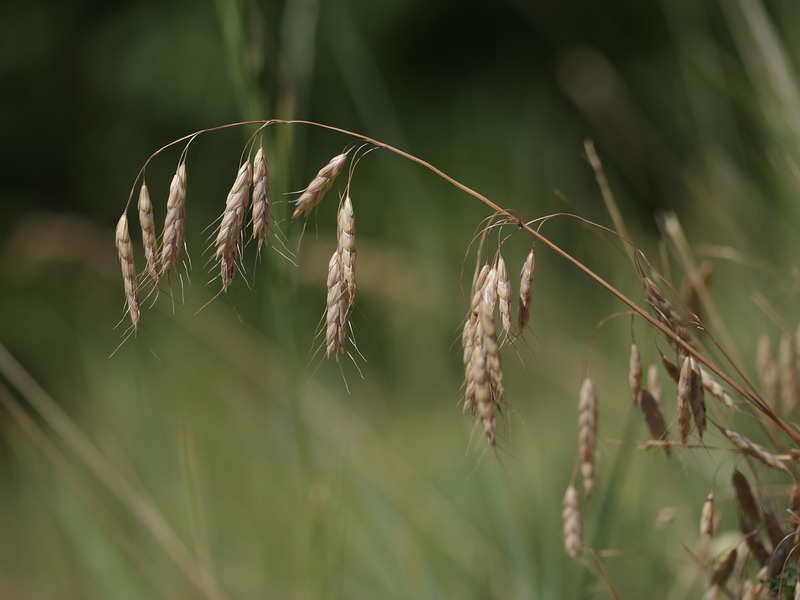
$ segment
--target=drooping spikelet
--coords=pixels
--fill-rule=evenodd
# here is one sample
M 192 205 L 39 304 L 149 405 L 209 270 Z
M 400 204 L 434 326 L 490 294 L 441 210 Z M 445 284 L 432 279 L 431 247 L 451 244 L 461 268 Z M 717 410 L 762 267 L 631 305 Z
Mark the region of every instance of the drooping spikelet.
M 697 363 L 693 357 L 690 357 L 691 377 L 691 390 L 690 403 L 695 423 L 697 428 L 698 435 L 701 440 L 706 427 L 706 409 L 702 379 Z
M 745 537 L 745 541 L 752 554 L 763 567 L 769 559 L 769 554 L 759 538 L 759 526 L 761 522 L 760 512 L 747 479 L 739 470 L 733 470 L 732 479 L 736 504 L 738 509 L 740 530 Z
M 658 368 L 656 364 L 650 364 L 648 368 L 647 379 L 648 388 L 657 404 L 661 405 L 662 395 L 662 389 L 659 378 Z
M 167 275 L 179 262 L 181 247 L 184 241 L 185 227 L 186 179 L 185 163 L 181 162 L 171 182 L 167 206 L 167 213 L 163 232 L 161 256 L 161 276 Z
M 532 249 L 528 255 L 524 263 L 521 271 L 519 293 L 518 324 L 520 333 L 525 329 L 530 317 L 531 302 L 532 298 L 533 279 L 535 271 L 535 263 L 534 250 Z
M 475 406 L 484 426 L 484 432 L 491 447 L 496 447 L 496 424 L 495 409 L 487 361 L 487 353 L 483 344 L 474 344 L 471 356 L 471 376 L 474 383 L 474 398 Z M 476 337 L 482 335 L 481 319 L 478 320 Z
M 563 501 L 563 509 L 562 513 L 564 545 L 567 555 L 572 558 L 579 558 L 583 551 L 582 540 L 582 531 L 580 511 L 578 495 L 574 485 L 569 485 L 566 491 Z
M 512 325 L 511 316 L 512 307 L 511 296 L 511 285 L 503 256 L 499 254 L 497 262 L 497 292 L 500 312 L 503 329 L 507 336 L 510 334 Z
M 326 356 L 334 355 L 338 359 L 343 347 L 344 337 L 343 330 L 345 326 L 341 319 L 342 312 L 341 305 L 344 301 L 343 296 L 344 283 L 341 274 L 341 264 L 338 249 L 333 254 L 329 262 L 327 281 L 326 326 Z
M 668 431 L 665 420 L 658 403 L 652 395 L 647 389 L 642 389 L 640 396 L 640 406 L 651 436 L 654 440 L 663 441 L 668 441 Z M 669 445 L 664 445 L 664 450 L 667 456 L 671 456 L 671 449 Z
M 486 361 L 491 389 L 492 399 L 495 407 L 503 406 L 504 398 L 503 373 L 499 346 L 493 312 L 491 303 L 488 297 L 488 290 L 484 290 L 484 296 L 480 306 L 479 315 L 481 341 L 486 353 Z
M 115 243 L 118 253 L 124 284 L 126 303 L 132 322 L 135 331 L 136 327 L 137 329 L 140 316 L 140 309 L 138 295 L 138 285 L 131 241 L 129 234 L 127 215 L 123 214 L 120 218 L 117 225 L 115 233 Z
M 720 428 L 722 434 L 744 453 L 754 458 L 760 462 L 770 467 L 783 472 L 788 473 L 790 472 L 784 463 L 774 455 L 770 453 L 763 447 L 753 442 L 744 436 L 734 431 L 727 428 Z
M 493 312 L 497 303 L 498 296 L 497 289 L 497 267 L 492 267 L 488 271 L 483 289 L 483 297 L 487 303 L 488 302 L 490 311 Z
M 629 384 L 631 391 L 634 405 L 638 404 L 642 386 L 642 379 L 643 373 L 640 354 L 637 344 L 634 341 L 631 346 L 629 365 Z
M 253 163 L 252 221 L 252 237 L 257 240 L 257 252 L 261 250 L 262 245 L 267 242 L 270 222 L 270 207 L 269 203 L 270 191 L 268 169 L 266 159 L 264 155 L 263 148 L 259 147 Z
M 227 290 L 235 274 L 237 261 L 240 251 L 240 239 L 248 207 L 251 182 L 251 167 L 248 159 L 241 165 L 234 183 L 227 197 L 225 209 L 222 216 L 216 240 L 215 258 L 219 261 L 221 278 L 223 290 Z
M 712 374 L 701 365 L 698 364 L 704 389 L 711 397 L 716 399 L 723 403 L 728 408 L 734 408 L 735 404 L 730 396 L 723 386 L 718 382 Z
M 341 263 L 341 273 L 344 284 L 345 302 L 348 312 L 352 306 L 354 300 L 356 287 L 355 272 L 356 261 L 355 228 L 354 212 L 351 199 L 348 194 L 340 204 L 337 216 L 337 242 Z
M 158 256 L 158 246 L 153 211 L 153 207 L 147 186 L 143 183 L 140 190 L 138 205 L 138 211 L 140 227 L 142 232 L 142 238 L 146 261 L 148 274 L 155 287 L 157 286 L 159 277 Z
M 482 344 L 482 340 L 476 339 L 476 331 L 480 304 L 484 287 L 489 270 L 489 265 L 484 265 L 475 279 L 469 311 L 466 317 L 462 334 L 463 363 L 465 370 L 465 399 L 463 407 L 464 412 L 470 411 L 473 416 L 475 412 L 475 383 L 472 370 L 472 352 L 475 344 Z
M 595 470 L 595 456 L 597 440 L 597 399 L 595 387 L 591 378 L 586 376 L 581 387 L 579 401 L 579 450 L 580 468 L 582 476 L 584 491 L 587 497 L 591 496 L 593 490 Z
M 305 190 L 300 197 L 295 200 L 295 209 L 292 215 L 293 220 L 302 215 L 307 217 L 310 213 L 321 201 L 324 196 L 331 188 L 335 179 L 341 172 L 345 164 L 347 156 L 347 151 L 332 158 L 328 164 L 321 169 Z
M 681 369 L 678 383 L 677 402 L 677 418 L 681 443 L 686 447 L 691 431 L 691 426 L 692 412 L 691 405 L 693 372 L 691 366 L 691 357 L 686 356 Z
M 710 491 L 703 505 L 700 523 L 700 535 L 712 537 L 714 533 L 714 493 Z

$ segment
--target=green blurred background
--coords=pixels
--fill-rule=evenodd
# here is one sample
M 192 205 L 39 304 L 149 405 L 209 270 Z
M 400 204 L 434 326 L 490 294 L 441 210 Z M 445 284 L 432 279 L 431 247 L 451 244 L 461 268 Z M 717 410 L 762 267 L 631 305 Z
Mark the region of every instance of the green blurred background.
M 140 332 L 109 358 L 124 336 L 123 295 L 112 233 L 140 167 L 155 149 L 192 131 L 242 119 L 303 118 L 356 130 L 416 154 L 526 219 L 567 210 L 610 226 L 582 141 L 593 138 L 629 230 L 655 263 L 660 264 L 659 214 L 675 210 L 698 254 L 719 257 L 714 288 L 733 343 L 749 365 L 756 335 L 780 330 L 752 301 L 756 290 L 794 324 L 800 151 L 800 4 L 794 1 L 708 0 L 561 2 L 234 0 L 99 3 L 43 0 L 0 6 L 0 181 L 0 341 L 50 394 L 127 486 L 121 495 L 17 390 L 4 358 L 0 442 L 0 598 L 607 598 L 609 587 L 561 551 L 561 498 L 574 473 L 577 393 L 586 372 L 596 379 L 600 397 L 599 490 L 583 508 L 586 545 L 597 550 L 622 598 L 699 595 L 703 576 L 682 545 L 694 546 L 700 507 L 709 487 L 718 487 L 724 506 L 730 455 L 703 451 L 667 459 L 614 441 L 648 437 L 626 392 L 631 319 L 623 316 L 604 325 L 590 347 L 597 322 L 624 307 L 562 260 L 539 247 L 531 332 L 504 354 L 509 404 L 495 454 L 459 410 L 462 369 L 458 343 L 465 292 L 476 257 L 467 251 L 487 209 L 431 174 L 384 151 L 371 152 L 359 165 L 351 189 L 358 229 L 359 293 L 352 324 L 361 353 L 358 364 L 321 360 L 315 335 L 324 306 L 326 261 L 334 246 L 335 200 L 328 198 L 309 222 L 295 268 L 270 248 L 257 266 L 252 245 L 244 255 L 248 276 L 219 298 L 207 268 L 206 227 L 220 214 L 251 127 L 199 137 L 189 153 L 187 241 L 194 266 L 173 308 L 166 293 L 144 310 Z M 352 141 L 341 135 L 301 126 L 269 129 L 264 139 L 271 167 L 275 219 L 294 250 L 301 227 L 288 225 L 287 193 L 303 188 L 321 166 Z M 616 245 L 571 219 L 549 222 L 544 232 L 635 299 L 642 299 L 636 272 Z M 157 220 L 163 219 L 166 191 L 180 151 L 161 154 L 147 170 Z M 518 233 L 503 249 L 514 278 L 532 241 Z M 663 343 L 638 321 L 634 330 L 648 362 Z M 175 534 L 159 539 L 150 510 Z

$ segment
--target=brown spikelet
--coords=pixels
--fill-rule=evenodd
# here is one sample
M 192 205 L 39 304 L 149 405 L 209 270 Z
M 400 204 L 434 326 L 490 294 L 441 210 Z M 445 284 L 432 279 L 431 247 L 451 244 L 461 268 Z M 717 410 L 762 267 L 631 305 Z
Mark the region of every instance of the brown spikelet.
M 153 211 L 153 207 L 147 186 L 143 183 L 140 190 L 138 205 L 138 211 L 140 227 L 142 232 L 142 238 L 146 261 L 148 274 L 155 287 L 157 286 L 159 277 L 158 258 L 158 246 Z
M 742 533 L 746 534 L 757 529 L 761 521 L 760 512 L 757 505 L 750 486 L 745 476 L 739 470 L 734 470 L 732 474 L 732 482 L 737 505 L 743 523 Z
M 597 400 L 595 387 L 591 378 L 586 377 L 581 387 L 579 401 L 579 451 L 580 467 L 585 495 L 589 497 L 593 491 L 595 468 L 595 455 L 597 440 Z
M 483 344 L 478 343 L 474 345 L 471 357 L 472 363 L 471 371 L 474 384 L 475 405 L 479 416 L 484 426 L 484 432 L 491 447 L 496 447 L 496 427 L 495 406 L 493 398 L 487 361 L 487 353 Z M 477 332 L 476 337 L 482 336 L 482 330 L 481 319 L 477 325 Z M 481 306 L 486 305 L 482 302 Z
M 485 349 L 487 366 L 493 403 L 497 407 L 502 407 L 504 400 L 503 373 L 500 352 L 492 307 L 485 293 L 479 311 L 480 332 L 482 336 L 482 344 Z M 486 280 L 488 286 L 490 280 Z
M 685 321 L 675 310 L 672 304 L 664 295 L 660 288 L 648 277 L 644 277 L 643 282 L 645 290 L 645 297 L 647 302 L 651 307 L 659 320 L 676 335 L 688 343 L 690 339 Z
M 223 289 L 226 290 L 232 281 L 236 270 L 236 264 L 240 251 L 240 239 L 248 206 L 251 181 L 251 167 L 249 160 L 243 163 L 239 169 L 234 183 L 227 197 L 225 209 L 222 215 L 216 241 L 215 258 L 220 262 L 220 273 Z
M 637 344 L 634 341 L 631 345 L 629 364 L 629 384 L 631 391 L 634 405 L 638 404 L 640 395 L 641 394 L 643 373 L 640 354 Z
M 497 290 L 499 307 L 503 329 L 507 336 L 510 334 L 512 325 L 511 316 L 512 308 L 511 293 L 512 295 L 511 286 L 505 262 L 500 254 L 497 261 Z
M 533 285 L 533 280 L 535 272 L 535 261 L 534 250 L 532 249 L 526 258 L 521 271 L 519 293 L 518 320 L 519 331 L 522 332 L 527 326 L 530 316 Z
M 345 164 L 347 156 L 347 151 L 332 158 L 328 164 L 321 169 L 302 194 L 295 201 L 295 209 L 292 215 L 292 221 L 301 215 L 307 217 L 314 208 L 320 203 L 324 196 L 331 188 L 335 179 L 341 172 Z
M 722 434 L 744 453 L 754 458 L 760 462 L 770 467 L 783 472 L 788 473 L 790 472 L 784 463 L 774 455 L 770 453 L 763 447 L 753 442 L 744 436 L 734 431 L 727 428 L 720 428 Z
M 326 324 L 326 356 L 334 355 L 338 359 L 342 350 L 344 338 L 342 332 L 344 325 L 341 320 L 342 311 L 341 306 L 343 299 L 343 281 L 341 275 L 340 259 L 338 250 L 335 250 L 329 262 L 327 281 Z
M 780 340 L 778 357 L 780 390 L 782 406 L 785 411 L 790 412 L 794 410 L 797 405 L 797 366 L 795 352 L 791 337 L 785 333 Z
M 703 505 L 700 523 L 700 535 L 712 537 L 714 533 L 714 495 L 711 491 L 707 496 L 707 497 Z
M 580 557 L 583 551 L 582 540 L 582 531 L 580 511 L 578 495 L 574 485 L 569 485 L 566 491 L 563 501 L 563 509 L 562 513 L 563 527 L 564 547 L 567 555 L 572 558 L 576 558 Z
M 691 378 L 691 388 L 690 403 L 695 424 L 697 428 L 698 435 L 701 440 L 706 427 L 706 409 L 703 384 L 700 371 L 694 358 L 690 356 Z
M 656 364 L 650 364 L 648 368 L 647 377 L 647 385 L 650 392 L 657 404 L 661 405 L 662 395 L 662 389 L 659 378 L 658 368 Z
M 115 236 L 115 243 L 117 250 L 123 278 L 127 309 L 130 315 L 134 330 L 137 328 L 140 316 L 140 309 L 138 295 L 138 285 L 131 241 L 129 234 L 127 215 L 123 214 L 120 218 L 116 227 Z
M 766 531 L 773 549 L 777 549 L 779 545 L 785 537 L 786 534 L 780 521 L 775 513 L 771 510 L 765 510 L 763 513 L 763 519 Z
M 667 373 L 672 380 L 676 383 L 678 383 L 680 378 L 680 368 L 670 359 L 665 355 L 662 354 L 661 357 L 662 363 Z
M 345 303 L 348 311 L 351 307 L 355 298 L 356 282 L 355 277 L 356 257 L 354 212 L 351 199 L 348 194 L 340 204 L 337 216 L 337 242 L 341 263 L 342 278 L 344 282 Z
M 680 437 L 682 445 L 686 446 L 691 432 L 691 426 L 692 412 L 691 405 L 693 372 L 691 366 L 691 357 L 687 356 L 684 360 L 680 373 L 678 384 L 677 401 L 677 418 Z
M 734 547 L 723 555 L 715 564 L 709 576 L 709 585 L 723 588 L 729 580 L 735 566 L 737 557 L 737 548 Z
M 739 514 L 740 529 L 744 535 L 745 541 L 749 550 L 758 563 L 762 566 L 764 566 L 768 563 L 770 555 L 758 535 L 758 530 L 748 529 L 749 524 L 745 521 L 743 516 Z
M 654 440 L 663 441 L 668 441 L 668 431 L 664 417 L 658 404 L 650 392 L 643 388 L 640 395 L 640 406 L 651 436 Z M 669 445 L 664 445 L 663 447 L 667 456 L 671 456 L 671 449 Z
M 463 407 L 464 412 L 470 411 L 473 416 L 475 412 L 475 383 L 472 372 L 472 353 L 475 343 L 482 344 L 480 340 L 476 340 L 476 330 L 480 304 L 486 279 L 489 271 L 489 265 L 484 265 L 480 271 L 474 283 L 469 311 L 465 320 L 462 336 L 463 361 L 465 370 L 465 399 Z
M 185 226 L 186 180 L 185 163 L 181 162 L 171 182 L 167 206 L 167 211 L 162 238 L 161 263 L 161 276 L 166 275 L 173 270 L 179 261 L 181 248 L 184 242 Z
M 735 404 L 730 396 L 723 386 L 718 382 L 712 374 L 701 365 L 696 363 L 699 368 L 703 387 L 706 393 L 724 404 L 728 408 L 734 408 Z
M 252 237 L 257 240 L 257 252 L 261 250 L 262 245 L 266 243 L 268 236 L 270 221 L 270 207 L 269 203 L 270 197 L 269 174 L 266 159 L 264 155 L 263 148 L 259 147 L 253 163 L 252 221 Z

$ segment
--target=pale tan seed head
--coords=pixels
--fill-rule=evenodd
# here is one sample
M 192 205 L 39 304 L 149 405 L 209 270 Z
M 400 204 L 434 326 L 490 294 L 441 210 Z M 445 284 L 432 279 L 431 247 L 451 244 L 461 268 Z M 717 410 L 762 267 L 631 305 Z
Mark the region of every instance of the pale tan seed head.
M 584 491 L 587 497 L 591 496 L 593 490 L 595 475 L 595 457 L 597 441 L 597 399 L 596 390 L 591 377 L 586 377 L 581 386 L 579 398 L 579 450 L 580 468 L 582 476 Z
M 511 297 L 512 293 L 511 286 L 505 262 L 500 254 L 497 261 L 497 292 L 500 312 L 503 329 L 506 334 L 510 334 L 512 325 L 511 317 L 512 305 Z
M 295 201 L 295 209 L 292 215 L 292 219 L 295 219 L 301 215 L 307 217 L 315 207 L 319 205 L 324 196 L 331 188 L 336 178 L 341 172 L 346 162 L 347 156 L 347 151 L 332 158 L 328 164 L 321 169 L 302 194 Z
M 138 323 L 140 318 L 140 310 L 138 294 L 138 284 L 131 241 L 129 234 L 127 215 L 123 214 L 120 218 L 116 227 L 115 234 L 115 243 L 117 250 L 123 278 L 127 307 L 130 315 L 134 330 L 138 327 Z
M 351 308 L 355 297 L 356 283 L 355 277 L 356 255 L 354 210 L 349 194 L 340 204 L 337 216 L 337 242 L 341 263 L 341 267 L 347 310 Z
M 267 242 L 270 222 L 270 190 L 268 168 L 263 148 L 259 147 L 253 163 L 252 219 L 252 237 L 257 240 L 257 252 Z
M 483 288 L 483 297 L 488 303 L 492 312 L 493 312 L 497 303 L 498 296 L 497 291 L 497 271 L 496 267 L 493 267 L 488 270 Z
M 726 438 L 744 453 L 754 458 L 760 462 L 772 468 L 786 473 L 790 473 L 788 469 L 784 463 L 774 455 L 770 453 L 763 447 L 753 442 L 744 436 L 728 428 L 721 428 L 720 430 Z
M 181 248 L 184 242 L 185 226 L 186 180 L 185 162 L 181 162 L 171 182 L 167 205 L 167 211 L 162 238 L 161 261 L 161 276 L 169 274 L 179 263 Z
M 563 508 L 562 512 L 563 526 L 564 547 L 568 556 L 572 558 L 579 558 L 583 552 L 582 537 L 582 530 L 580 510 L 578 495 L 574 485 L 569 485 L 566 491 L 563 501 Z
M 503 406 L 504 400 L 503 371 L 492 306 L 485 294 L 479 309 L 479 317 L 481 341 L 486 353 L 486 361 L 491 389 L 492 399 L 496 407 Z
M 694 358 L 689 358 L 691 369 L 691 389 L 690 402 L 691 408 L 698 434 L 701 440 L 706 427 L 706 409 L 703 383 L 699 368 Z
M 237 260 L 240 254 L 240 240 L 248 207 L 250 189 L 252 181 L 250 160 L 243 163 L 240 167 L 233 185 L 227 197 L 225 209 L 221 218 L 216 241 L 215 259 L 219 260 L 221 278 L 223 290 L 227 290 L 235 275 Z
M 488 366 L 486 348 L 481 344 L 475 344 L 471 357 L 472 364 L 471 371 L 474 384 L 475 407 L 484 427 L 484 432 L 491 447 L 496 447 L 496 422 L 495 411 L 496 407 L 493 397 Z M 482 335 L 480 320 L 477 325 L 478 335 Z
M 708 370 L 698 363 L 704 390 L 712 397 L 723 403 L 728 408 L 734 408 L 735 405 L 731 397 L 725 389 Z
M 700 522 L 700 532 L 701 536 L 706 536 L 711 537 L 714 533 L 714 519 L 715 515 L 714 506 L 714 493 L 710 491 L 703 505 Z
M 472 352 L 475 344 L 482 344 L 482 340 L 476 340 L 476 329 L 483 290 L 490 267 L 485 264 L 476 277 L 471 290 L 472 297 L 468 313 L 466 317 L 462 334 L 463 361 L 465 370 L 465 399 L 463 407 L 464 412 L 470 411 L 474 417 L 475 411 L 475 384 L 472 369 Z
M 532 248 L 523 265 L 520 276 L 518 315 L 518 321 L 519 331 L 522 332 L 526 327 L 529 321 L 530 315 L 535 267 L 535 260 L 534 251 Z
M 668 441 L 668 431 L 664 417 L 658 404 L 650 392 L 643 388 L 640 395 L 640 406 L 651 436 L 654 440 L 663 441 Z M 671 456 L 671 449 L 669 445 L 664 445 L 664 450 L 667 456 Z
M 138 211 L 140 227 L 142 232 L 142 238 L 145 255 L 148 274 L 155 287 L 157 286 L 159 277 L 158 256 L 158 245 L 153 212 L 153 207 L 147 186 L 143 183 L 140 190 L 138 205 Z
M 662 395 L 662 388 L 660 382 L 658 368 L 656 364 L 650 364 L 648 368 L 647 379 L 648 388 L 657 404 L 661 405 Z
M 342 312 L 341 307 L 343 300 L 343 281 L 341 276 L 340 259 L 338 249 L 333 254 L 329 262 L 327 281 L 326 324 L 326 356 L 334 355 L 338 359 L 343 348 L 344 335 L 342 331 L 347 325 L 341 321 Z
M 642 386 L 642 381 L 643 373 L 640 354 L 637 344 L 634 341 L 631 345 L 629 364 L 629 384 L 631 391 L 634 405 L 638 404 Z
M 678 383 L 677 404 L 677 418 L 679 431 L 681 442 L 685 447 L 688 443 L 688 439 L 691 432 L 692 409 L 691 408 L 692 386 L 692 377 L 691 358 L 686 356 L 681 369 Z

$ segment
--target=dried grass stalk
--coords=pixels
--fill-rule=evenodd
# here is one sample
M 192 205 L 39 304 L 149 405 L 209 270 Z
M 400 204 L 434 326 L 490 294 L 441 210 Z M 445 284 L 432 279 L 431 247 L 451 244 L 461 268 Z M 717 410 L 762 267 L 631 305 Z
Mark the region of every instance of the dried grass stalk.
M 344 282 L 345 302 L 348 312 L 352 306 L 355 297 L 356 283 L 355 277 L 356 255 L 354 210 L 349 194 L 340 204 L 337 216 L 337 242 L 341 263 L 342 278 Z
M 347 156 L 347 151 L 332 158 L 328 164 L 321 169 L 302 194 L 295 201 L 295 209 L 292 215 L 292 219 L 295 219 L 301 215 L 307 217 L 314 208 L 320 203 L 324 196 L 331 188 L 336 178 L 341 172 L 345 164 Z
M 532 297 L 533 284 L 533 280 L 535 272 L 535 263 L 534 250 L 532 249 L 526 258 L 521 271 L 519 293 L 518 320 L 519 331 L 522 332 L 526 327 L 529 321 Z
M 159 277 L 158 258 L 158 246 L 153 211 L 153 207 L 147 186 L 143 183 L 140 190 L 138 205 L 138 211 L 140 227 L 142 232 L 142 238 L 148 274 L 155 287 L 157 286 Z
M 236 270 L 236 265 L 240 252 L 240 240 L 248 207 L 252 175 L 249 159 L 241 165 L 234 183 L 227 197 L 225 209 L 222 216 L 216 240 L 215 258 L 220 262 L 220 273 L 223 289 L 226 290 L 232 281 Z
M 688 439 L 691 431 L 692 407 L 691 409 L 693 371 L 691 367 L 691 357 L 687 356 L 684 360 L 680 373 L 678 384 L 677 401 L 677 418 L 681 442 L 685 447 L 688 443 Z
M 327 281 L 326 326 L 326 356 L 334 355 L 338 359 L 343 348 L 344 336 L 342 332 L 345 326 L 341 319 L 342 312 L 341 307 L 343 300 L 343 280 L 341 274 L 341 264 L 338 249 L 333 254 L 329 262 Z
M 664 417 L 658 404 L 650 392 L 643 388 L 640 395 L 640 406 L 652 438 L 659 441 L 668 441 L 668 431 Z M 664 445 L 663 447 L 667 456 L 671 456 L 671 449 L 669 445 Z
M 270 208 L 269 204 L 270 192 L 268 169 L 266 159 L 264 155 L 263 148 L 260 147 L 256 154 L 253 164 L 252 220 L 252 237 L 257 240 L 257 251 L 261 250 L 262 245 L 266 243 L 268 236 L 270 221 Z
M 562 513 L 563 525 L 564 547 L 568 556 L 572 558 L 579 558 L 583 552 L 582 539 L 582 531 L 580 511 L 578 495 L 574 485 L 569 485 L 566 491 L 563 501 L 563 509 Z
M 584 491 L 587 497 L 591 496 L 593 489 L 595 473 L 595 456 L 597 440 L 597 399 L 595 387 L 591 378 L 586 376 L 581 387 L 579 401 L 579 450 L 580 468 L 582 476 Z
M 127 215 L 123 214 L 120 218 L 116 227 L 115 236 L 115 243 L 117 250 L 123 278 L 127 309 L 130 315 L 134 330 L 138 327 L 138 323 L 140 318 L 140 310 L 138 294 L 138 284 L 131 241 L 129 234 L 128 222 Z
M 702 379 L 697 363 L 693 357 L 689 358 L 691 369 L 691 390 L 690 401 L 692 412 L 697 429 L 698 435 L 701 440 L 706 427 L 706 409 Z
M 631 345 L 629 364 L 629 383 L 632 395 L 634 405 L 638 404 L 642 388 L 642 381 L 643 373 L 640 353 L 637 345 L 634 341 Z
M 728 439 L 744 453 L 754 458 L 760 462 L 770 467 L 788 474 L 790 473 L 788 469 L 784 463 L 774 455 L 770 453 L 763 447 L 753 442 L 744 436 L 734 431 L 727 428 L 720 428 L 723 435 Z
M 500 254 L 497 261 L 497 291 L 499 303 L 499 307 L 503 329 L 506 334 L 510 334 L 512 325 L 511 317 L 512 307 L 511 296 L 512 292 L 509 278 L 505 262 Z
M 167 211 L 162 239 L 161 262 L 161 276 L 167 275 L 175 268 L 179 261 L 181 248 L 184 242 L 185 226 L 186 180 L 185 162 L 181 162 L 171 182 L 167 206 Z
M 714 533 L 714 495 L 711 491 L 707 496 L 707 497 L 703 505 L 700 523 L 700 532 L 701 536 L 706 536 L 711 537 Z
M 797 404 L 797 368 L 795 350 L 790 335 L 783 334 L 779 346 L 778 358 L 779 370 L 779 378 L 781 398 L 784 410 L 788 412 L 794 411 Z

